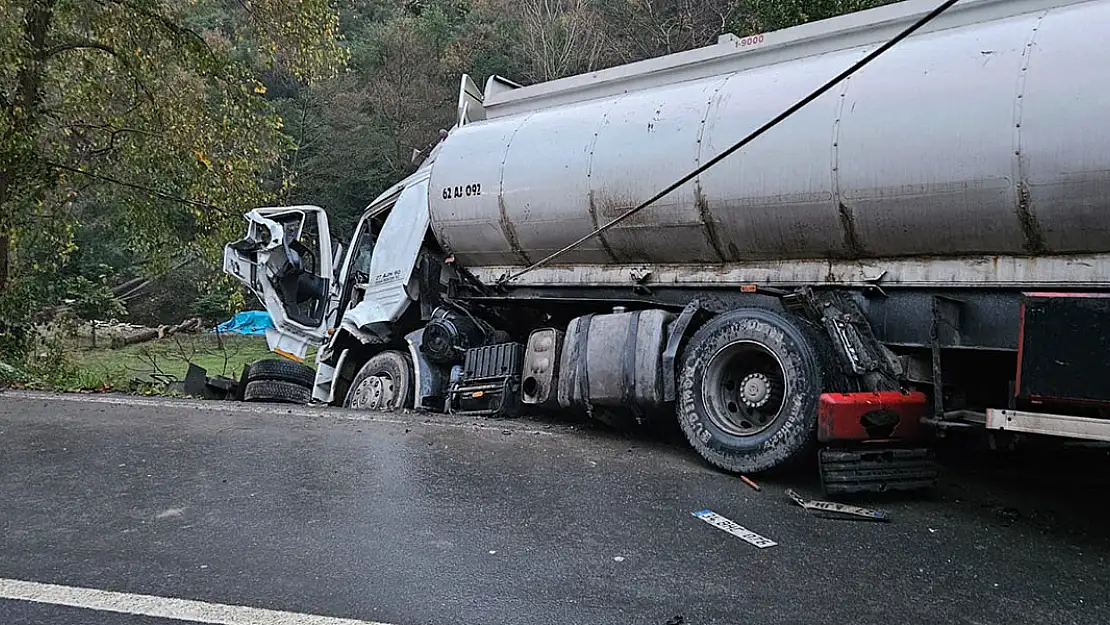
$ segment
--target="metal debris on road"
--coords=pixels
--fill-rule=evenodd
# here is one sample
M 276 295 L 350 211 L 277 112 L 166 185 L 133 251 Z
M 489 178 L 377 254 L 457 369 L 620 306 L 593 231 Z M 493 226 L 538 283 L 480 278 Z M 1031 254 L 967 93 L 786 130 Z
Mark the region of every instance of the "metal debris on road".
M 769 539 L 749 530 L 718 514 L 708 509 L 692 513 L 692 515 L 706 522 L 715 527 L 733 535 L 761 549 L 778 545 L 777 543 Z
M 823 518 L 876 521 L 885 522 L 891 520 L 885 511 L 875 510 L 832 502 L 813 500 L 806 500 L 791 489 L 787 489 L 786 494 L 796 503 L 812 515 Z

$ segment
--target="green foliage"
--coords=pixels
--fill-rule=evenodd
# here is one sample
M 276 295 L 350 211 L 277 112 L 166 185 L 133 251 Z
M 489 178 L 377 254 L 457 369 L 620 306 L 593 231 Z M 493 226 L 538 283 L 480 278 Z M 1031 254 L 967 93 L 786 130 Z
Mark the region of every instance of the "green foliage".
M 214 326 L 225 321 L 238 312 L 238 300 L 236 296 L 239 290 L 231 283 L 230 279 L 224 279 L 214 283 L 208 292 L 201 295 L 191 304 L 189 311 L 190 316 L 199 317 L 206 326 Z
M 812 21 L 830 18 L 839 15 L 891 3 L 896 0 L 747 0 L 728 25 L 731 31 L 741 36 L 785 28 Z
M 166 3 L 155 0 L 11 0 L 0 8 L 0 320 L 17 325 L 33 311 L 79 291 L 78 301 L 93 307 L 110 303 L 90 289 L 88 267 L 141 261 L 144 273 L 162 273 L 184 250 L 214 262 L 223 243 L 236 234 L 243 210 L 269 201 L 282 186 L 281 158 L 294 146 L 258 77 L 261 68 L 302 84 L 334 76 L 345 58 L 338 35 L 338 14 L 327 0 L 258 0 L 233 6 L 213 0 Z M 103 257 L 77 256 L 85 224 L 112 224 L 108 237 L 123 254 L 102 246 Z M 81 275 L 59 289 L 56 276 Z
M 121 302 L 105 283 L 106 275 L 102 274 L 96 281 L 80 274 L 65 281 L 66 296 L 64 302 L 80 320 L 108 320 L 122 318 L 126 312 Z

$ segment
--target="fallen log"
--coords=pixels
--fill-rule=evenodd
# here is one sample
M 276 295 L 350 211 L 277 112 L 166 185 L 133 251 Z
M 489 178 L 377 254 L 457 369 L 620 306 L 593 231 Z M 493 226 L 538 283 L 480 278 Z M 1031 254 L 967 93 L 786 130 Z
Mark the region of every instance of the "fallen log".
M 184 332 L 192 332 L 200 330 L 201 326 L 201 322 L 200 318 L 194 318 L 173 326 L 167 326 L 163 325 L 158 328 L 147 328 L 131 334 L 122 336 L 114 337 L 111 344 L 112 348 L 117 348 L 149 341 Z

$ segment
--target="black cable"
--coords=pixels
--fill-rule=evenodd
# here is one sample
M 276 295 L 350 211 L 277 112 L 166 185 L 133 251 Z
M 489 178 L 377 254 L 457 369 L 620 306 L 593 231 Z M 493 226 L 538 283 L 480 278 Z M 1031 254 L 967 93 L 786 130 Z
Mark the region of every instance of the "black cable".
M 53 168 L 81 175 L 90 178 L 148 193 L 159 198 L 197 207 L 207 209 L 220 210 L 219 207 L 213 205 L 175 196 L 149 187 L 117 179 L 112 177 L 65 165 L 48 162 L 47 165 Z
M 729 156 L 786 119 L 825 93 L 898 43 L 936 18 L 953 6 L 959 0 L 947 0 L 939 6 L 893 38 L 801 100 L 723 152 L 637 206 L 629 210 L 574 242 L 514 274 L 499 279 L 498 284 L 503 284 L 530 272 L 598 235 L 653 204 Z

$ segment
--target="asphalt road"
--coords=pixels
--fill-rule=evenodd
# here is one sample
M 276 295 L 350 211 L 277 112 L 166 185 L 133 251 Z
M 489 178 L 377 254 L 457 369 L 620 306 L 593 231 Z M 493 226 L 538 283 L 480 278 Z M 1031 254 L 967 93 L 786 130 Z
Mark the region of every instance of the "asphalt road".
M 405 625 L 617 624 L 824 623 L 1096 624 L 1110 622 L 1110 539 L 1104 508 L 1109 463 L 1100 453 L 1063 473 L 1048 455 L 1003 465 L 961 464 L 946 470 L 942 486 L 932 497 L 896 497 L 867 502 L 894 517 L 888 524 L 813 519 L 783 495 L 788 486 L 812 497 L 820 493 L 809 473 L 762 479 L 760 492 L 709 468 L 682 444 L 533 421 L 476 421 L 412 414 L 394 415 L 115 397 L 76 398 L 10 391 L 0 394 L 0 590 L 28 582 Z M 179 621 L 11 599 L 0 601 L 0 622 L 7 624 L 152 625 Z M 762 550 L 691 515 L 708 508 L 779 544 Z

